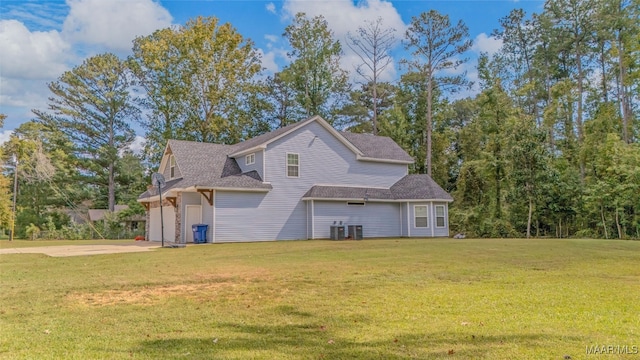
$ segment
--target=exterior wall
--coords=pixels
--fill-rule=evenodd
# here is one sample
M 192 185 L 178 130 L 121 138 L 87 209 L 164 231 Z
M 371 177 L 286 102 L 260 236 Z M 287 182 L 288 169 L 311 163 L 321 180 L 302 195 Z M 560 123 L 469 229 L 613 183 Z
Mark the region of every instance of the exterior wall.
M 151 212 L 159 211 L 160 201 L 150 202 L 150 209 L 147 213 L 146 237 L 148 241 L 155 241 L 162 242 L 161 233 L 162 233 L 161 224 L 159 220 L 159 213 L 157 220 L 154 218 L 155 221 L 151 221 L 152 217 Z M 175 209 L 171 203 L 164 199 L 163 200 L 163 211 L 165 231 L 165 240 L 172 242 L 176 240 L 172 237 L 177 231 L 177 218 Z
M 435 209 L 437 205 L 441 205 L 444 206 L 445 224 L 445 226 L 443 227 L 434 226 L 434 236 L 439 237 L 448 237 L 449 235 L 448 211 L 448 204 L 446 203 L 442 203 L 434 202 L 433 204 L 432 202 L 433 212 L 433 223 L 436 224 L 436 213 Z
M 181 198 L 181 202 L 179 206 L 181 210 L 179 214 L 180 218 L 180 227 L 176 229 L 177 235 L 180 240 L 180 243 L 186 243 L 187 235 L 184 231 L 185 231 L 183 224 L 187 223 L 186 222 L 186 205 L 201 205 L 201 196 L 199 193 L 189 192 L 183 192 L 178 196 Z M 186 230 L 191 231 L 190 228 Z
M 430 202 L 409 202 L 409 217 L 410 235 L 408 236 L 415 237 L 432 237 L 433 235 L 432 231 L 434 224 L 433 213 L 433 209 Z M 424 228 L 415 226 L 415 206 L 422 206 L 427 205 L 428 227 Z
M 276 225 L 270 223 L 264 219 L 269 209 L 263 209 L 261 205 L 265 200 L 267 193 L 247 192 L 216 191 L 215 206 L 215 242 L 235 242 L 250 241 L 273 240 L 278 238 L 273 234 L 278 230 Z
M 255 163 L 251 165 L 245 165 L 246 161 L 244 156 L 236 158 L 236 161 L 240 167 L 243 173 L 249 172 L 254 170 L 257 171 L 261 178 L 264 180 L 263 166 L 264 158 L 264 152 L 261 150 L 255 152 Z
M 201 197 L 202 213 L 202 223 L 208 225 L 207 236 L 207 242 L 211 243 L 215 241 L 214 232 L 215 231 L 214 226 L 214 210 L 215 212 L 214 206 L 210 205 L 203 195 L 197 194 Z M 216 194 L 214 191 L 213 202 L 215 206 L 215 200 Z
M 314 239 L 330 238 L 330 227 L 335 221 L 339 224 L 341 220 L 344 225 L 363 225 L 363 237 L 396 237 L 400 236 L 401 227 L 400 218 L 401 209 L 399 203 L 384 203 L 368 202 L 363 206 L 348 206 L 345 201 L 314 201 Z
M 216 191 L 215 227 L 215 242 L 303 239 L 309 238 L 307 206 L 300 198 L 314 185 L 322 184 L 375 187 L 389 187 L 405 175 L 408 165 L 358 161 L 355 154 L 318 123 L 311 123 L 268 145 L 264 155 L 265 165 L 264 181 L 270 182 L 273 188 L 268 193 L 256 192 Z M 299 178 L 290 178 L 286 176 L 286 156 L 288 152 L 299 154 Z M 256 152 L 256 165 L 259 160 Z M 396 212 L 394 219 L 399 217 Z
M 408 220 L 407 203 L 399 203 L 401 212 L 401 236 L 406 237 L 410 236 L 409 234 L 408 227 L 410 223 Z
M 409 220 L 410 232 L 409 236 L 414 237 L 449 237 L 448 212 L 448 204 L 443 202 L 409 202 Z M 415 227 L 415 205 L 427 205 L 428 227 L 426 228 L 419 228 Z M 445 210 L 445 227 L 436 227 L 436 216 L 435 209 L 436 205 L 443 205 Z
M 168 181 L 172 179 L 170 175 L 170 156 L 172 155 L 164 155 L 166 158 L 166 163 L 164 168 L 160 171 L 158 172 L 162 173 L 166 181 Z M 174 174 L 175 176 L 172 178 L 179 178 L 182 176 L 178 165 L 177 163 L 175 167 Z

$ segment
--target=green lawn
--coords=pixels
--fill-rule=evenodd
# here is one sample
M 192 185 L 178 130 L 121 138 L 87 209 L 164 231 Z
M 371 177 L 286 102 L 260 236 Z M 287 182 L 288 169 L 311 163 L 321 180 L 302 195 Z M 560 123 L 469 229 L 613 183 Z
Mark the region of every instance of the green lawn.
M 638 358 L 639 354 L 629 354 L 640 348 L 640 241 L 572 240 L 402 239 L 333 242 L 329 241 L 304 241 L 234 244 L 200 245 L 179 249 L 159 249 L 153 252 L 56 258 L 31 254 L 0 255 L 0 359 L 441 359 L 555 359 Z M 63 244 L 68 242 L 2 242 L 0 247 Z M 608 355 L 586 355 L 587 346 L 614 346 Z

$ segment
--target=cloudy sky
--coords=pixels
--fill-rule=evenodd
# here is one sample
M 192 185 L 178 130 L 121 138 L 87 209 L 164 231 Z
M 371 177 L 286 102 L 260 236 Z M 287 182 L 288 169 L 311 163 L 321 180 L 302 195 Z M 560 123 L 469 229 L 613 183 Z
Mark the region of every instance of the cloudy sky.
M 514 8 L 523 8 L 527 13 L 540 12 L 543 1 L 483 0 L 470 1 L 450 0 L 437 1 L 377 0 L 328 0 L 243 1 L 217 0 L 1 0 L 0 8 L 0 112 L 9 115 L 0 134 L 0 142 L 22 123 L 33 118 L 31 109 L 46 109 L 49 93 L 46 85 L 90 56 L 106 52 L 112 52 L 122 57 L 129 55 L 133 39 L 174 24 L 183 24 L 188 20 L 197 16 L 216 16 L 223 22 L 230 22 L 244 36 L 252 39 L 261 52 L 263 64 L 267 73 L 273 73 L 285 66 L 287 47 L 281 35 L 296 12 L 304 12 L 311 16 L 324 15 L 338 40 L 344 41 L 348 33 L 353 32 L 366 21 L 382 17 L 385 25 L 396 29 L 397 38 L 401 38 L 412 16 L 434 9 L 450 16 L 453 24 L 462 19 L 469 28 L 474 44 L 471 54 L 472 58 L 481 51 L 492 53 L 500 47 L 500 42 L 490 37 L 492 30 L 498 27 L 498 19 L 505 16 Z M 343 67 L 351 71 L 358 58 L 344 45 Z M 396 80 L 401 72 L 396 62 L 386 75 L 387 80 Z M 406 55 L 400 43 L 392 52 L 396 59 Z M 466 66 L 469 76 L 475 77 L 475 64 L 472 60 Z

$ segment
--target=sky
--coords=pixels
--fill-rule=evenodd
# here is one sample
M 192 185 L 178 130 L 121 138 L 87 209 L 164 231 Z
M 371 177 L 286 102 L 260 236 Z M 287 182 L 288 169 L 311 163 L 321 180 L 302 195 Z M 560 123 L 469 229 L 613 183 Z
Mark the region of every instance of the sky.
M 134 38 L 151 34 L 155 30 L 182 24 L 198 16 L 213 16 L 232 25 L 246 38 L 250 38 L 261 53 L 265 76 L 281 70 L 287 63 L 288 45 L 281 35 L 296 13 L 303 12 L 310 16 L 323 15 L 335 37 L 343 43 L 342 67 L 352 72 L 352 80 L 357 81 L 354 68 L 359 58 L 344 44 L 349 33 L 353 34 L 364 22 L 382 18 L 384 25 L 396 29 L 396 38 L 401 39 L 412 17 L 433 9 L 450 17 L 452 24 L 462 20 L 467 26 L 474 44 L 468 55 L 471 60 L 456 71 L 465 72 L 471 81 L 477 78 L 475 59 L 480 52 L 495 53 L 502 43 L 490 35 L 499 25 L 499 19 L 508 15 L 512 9 L 523 8 L 528 14 L 542 12 L 543 0 L 448 0 L 434 1 L 390 0 L 287 0 L 283 1 L 239 0 L 0 0 L 0 113 L 8 115 L 0 134 L 0 143 L 5 142 L 16 127 L 33 118 L 32 109 L 45 110 L 50 93 L 46 84 L 58 79 L 63 72 L 81 64 L 85 58 L 109 51 L 123 58 L 131 54 L 131 45 Z M 385 72 L 382 80 L 393 81 L 398 79 L 403 70 L 399 64 L 399 59 L 408 55 L 399 41 L 391 52 L 394 62 Z M 139 147 L 144 133 L 136 126 L 139 135 L 133 147 Z

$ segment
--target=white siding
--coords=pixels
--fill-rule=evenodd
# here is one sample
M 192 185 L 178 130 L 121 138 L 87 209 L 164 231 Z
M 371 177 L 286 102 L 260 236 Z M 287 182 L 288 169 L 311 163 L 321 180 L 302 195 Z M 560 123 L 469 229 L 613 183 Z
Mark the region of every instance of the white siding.
M 216 242 L 303 239 L 310 238 L 311 224 L 308 220 L 308 207 L 300 198 L 315 184 L 325 184 L 376 187 L 389 187 L 405 175 L 407 170 L 407 165 L 357 161 L 355 154 L 318 123 L 311 123 L 268 145 L 264 156 L 265 162 L 266 181 L 270 182 L 273 189 L 267 193 L 260 193 L 225 191 L 216 191 L 216 227 L 215 232 Z M 290 178 L 286 176 L 286 156 L 287 152 L 299 154 L 300 174 L 299 178 Z M 371 232 L 366 236 L 398 236 L 400 225 L 396 223 L 393 235 L 387 230 L 379 234 Z M 256 164 L 258 164 L 260 152 L 256 152 Z M 400 216 L 394 213 L 394 223 Z M 316 232 L 321 228 L 315 224 Z
M 400 236 L 400 225 L 399 221 L 401 212 L 400 203 L 382 203 L 368 202 L 363 206 L 351 206 L 347 205 L 346 201 L 314 201 L 314 208 L 315 238 L 330 238 L 330 228 L 335 220 L 338 225 L 341 220 L 348 230 L 348 225 L 363 225 L 363 237 L 396 237 Z
M 164 229 L 164 241 L 174 242 L 175 230 L 175 210 L 173 206 L 164 206 L 162 209 L 162 213 Z M 160 216 L 161 212 L 159 207 L 150 209 L 150 217 L 149 240 L 161 242 L 162 240 L 162 224 L 160 220 Z
M 255 163 L 251 165 L 246 165 L 246 156 L 241 156 L 237 158 L 236 157 L 236 161 L 240 167 L 243 173 L 249 172 L 254 170 L 257 171 L 263 181 L 265 181 L 263 170 L 264 152 L 261 150 L 259 150 L 254 153 L 255 155 Z

